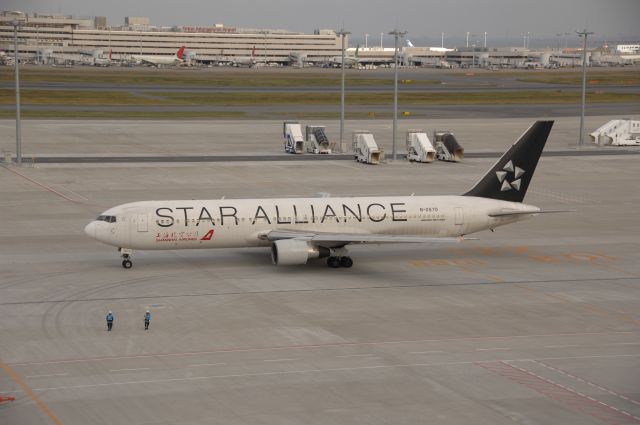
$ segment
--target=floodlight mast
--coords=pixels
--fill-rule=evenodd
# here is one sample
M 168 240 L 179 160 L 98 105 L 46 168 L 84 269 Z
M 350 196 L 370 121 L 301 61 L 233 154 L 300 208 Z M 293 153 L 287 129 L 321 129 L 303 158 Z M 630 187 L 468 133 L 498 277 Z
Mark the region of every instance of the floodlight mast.
M 340 148 L 340 153 L 344 153 L 346 151 L 343 140 L 344 140 L 344 126 L 345 104 L 345 37 L 351 33 L 343 28 L 335 34 L 341 36 L 341 51 L 342 55 L 341 64 L 341 103 L 340 126 L 340 142 L 339 140 Z
M 27 16 L 21 11 L 10 12 L 14 17 L 11 23 L 14 28 L 14 48 L 15 82 L 16 104 L 16 165 L 22 165 L 21 138 L 21 112 L 20 93 L 19 70 L 18 39 L 17 35 L 18 29 L 26 20 Z
M 396 141 L 397 119 L 397 115 L 398 81 L 398 68 L 399 64 L 398 57 L 398 41 L 400 37 L 404 37 L 407 33 L 407 31 L 402 31 L 395 29 L 388 34 L 393 35 L 395 40 L 394 61 L 394 113 L 393 118 L 392 151 L 392 161 L 395 161 L 396 157 Z
M 586 69 L 587 61 L 586 57 L 587 41 L 587 36 L 595 33 L 589 32 L 585 29 L 581 32 L 576 32 L 579 36 L 583 37 L 583 46 L 582 77 L 581 109 L 579 141 L 578 145 L 583 147 L 584 115 L 585 117 L 586 90 Z

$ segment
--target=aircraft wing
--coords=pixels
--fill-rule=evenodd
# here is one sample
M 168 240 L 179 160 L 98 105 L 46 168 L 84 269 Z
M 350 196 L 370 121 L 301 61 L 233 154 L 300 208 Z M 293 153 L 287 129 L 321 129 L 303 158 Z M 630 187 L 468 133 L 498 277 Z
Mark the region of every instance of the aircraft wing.
M 447 237 L 431 237 L 404 235 L 366 234 L 333 233 L 317 232 L 310 232 L 283 230 L 275 230 L 270 232 L 266 235 L 266 239 L 270 241 L 274 241 L 282 239 L 295 239 L 313 242 L 319 245 L 345 245 L 351 243 L 371 243 L 375 244 L 388 243 L 416 243 L 431 244 L 435 245 L 460 242 L 463 238 Z

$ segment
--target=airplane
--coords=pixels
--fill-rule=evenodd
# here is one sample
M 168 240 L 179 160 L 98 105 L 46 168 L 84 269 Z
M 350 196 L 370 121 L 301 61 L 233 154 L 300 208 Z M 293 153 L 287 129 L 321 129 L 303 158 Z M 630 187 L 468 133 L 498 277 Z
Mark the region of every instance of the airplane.
M 475 186 L 462 195 L 428 196 L 344 197 L 257 199 L 180 200 L 132 202 L 114 207 L 102 213 L 84 228 L 87 235 L 101 242 L 118 248 L 124 269 L 132 268 L 132 250 L 164 250 L 249 247 L 270 247 L 272 263 L 276 265 L 302 265 L 315 258 L 326 258 L 330 268 L 350 267 L 354 264 L 345 247 L 350 244 L 416 243 L 439 245 L 463 241 L 466 235 L 516 222 L 528 217 L 547 212 L 535 206 L 522 203 L 554 121 L 537 121 L 513 144 Z
M 102 56 L 100 55 L 93 56 L 93 65 L 96 66 L 110 66 L 112 62 L 112 51 L 110 48 L 109 53 L 107 58 L 100 57 Z
M 251 67 L 255 66 L 259 62 L 263 62 L 263 60 L 260 60 L 255 57 L 256 49 L 254 45 L 250 56 L 242 56 L 236 57 L 231 60 L 231 65 L 237 67 Z
M 355 50 L 354 56 L 345 55 L 345 67 L 353 67 L 358 65 L 360 61 L 359 56 L 359 50 L 360 46 L 358 45 Z M 334 66 L 340 67 L 342 63 L 342 56 L 337 56 L 330 58 L 329 63 Z
M 174 56 L 167 56 L 145 55 L 132 55 L 132 60 L 141 63 L 147 63 L 155 66 L 168 65 L 174 65 L 179 64 L 184 62 L 184 54 L 185 46 L 181 46 Z

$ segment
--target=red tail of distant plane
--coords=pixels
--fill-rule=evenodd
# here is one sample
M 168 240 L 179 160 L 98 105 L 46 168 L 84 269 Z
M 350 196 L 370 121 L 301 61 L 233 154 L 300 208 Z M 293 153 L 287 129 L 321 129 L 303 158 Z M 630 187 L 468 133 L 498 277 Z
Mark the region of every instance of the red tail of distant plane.
M 181 48 L 177 51 L 176 56 L 179 59 L 183 59 L 184 54 L 185 46 L 181 46 Z
M 251 57 L 254 57 L 255 55 L 256 48 L 254 44 L 251 54 Z
M 109 60 L 112 60 L 112 49 L 110 49 L 109 52 Z

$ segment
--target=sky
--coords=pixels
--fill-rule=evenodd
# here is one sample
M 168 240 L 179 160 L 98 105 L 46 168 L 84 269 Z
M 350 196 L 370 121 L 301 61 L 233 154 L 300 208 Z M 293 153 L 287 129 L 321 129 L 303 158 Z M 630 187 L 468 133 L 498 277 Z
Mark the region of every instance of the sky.
M 464 44 L 467 31 L 475 35 L 475 42 L 483 44 L 484 32 L 488 33 L 488 42 L 499 40 L 522 44 L 524 34 L 530 33 L 530 46 L 560 41 L 556 34 L 570 33 L 569 42 L 577 45 L 579 40 L 574 31 L 586 28 L 595 33 L 592 40 L 617 41 L 640 41 L 640 0 L 394 0 L 271 0 L 267 1 L 235 0 L 229 1 L 207 0 L 2 0 L 0 9 L 70 14 L 78 16 L 107 16 L 109 25 L 122 25 L 126 16 L 148 16 L 154 25 L 208 25 L 222 23 L 226 26 L 244 28 L 277 28 L 307 33 L 319 28 L 334 29 L 345 28 L 352 33 L 352 41 L 363 41 L 365 33 L 371 34 L 369 44 L 379 45 L 381 31 L 386 33 L 395 28 L 408 31 L 408 36 L 414 44 L 440 45 L 441 33 L 445 31 L 445 45 L 451 46 Z M 385 36 L 385 46 L 391 46 L 391 36 Z

